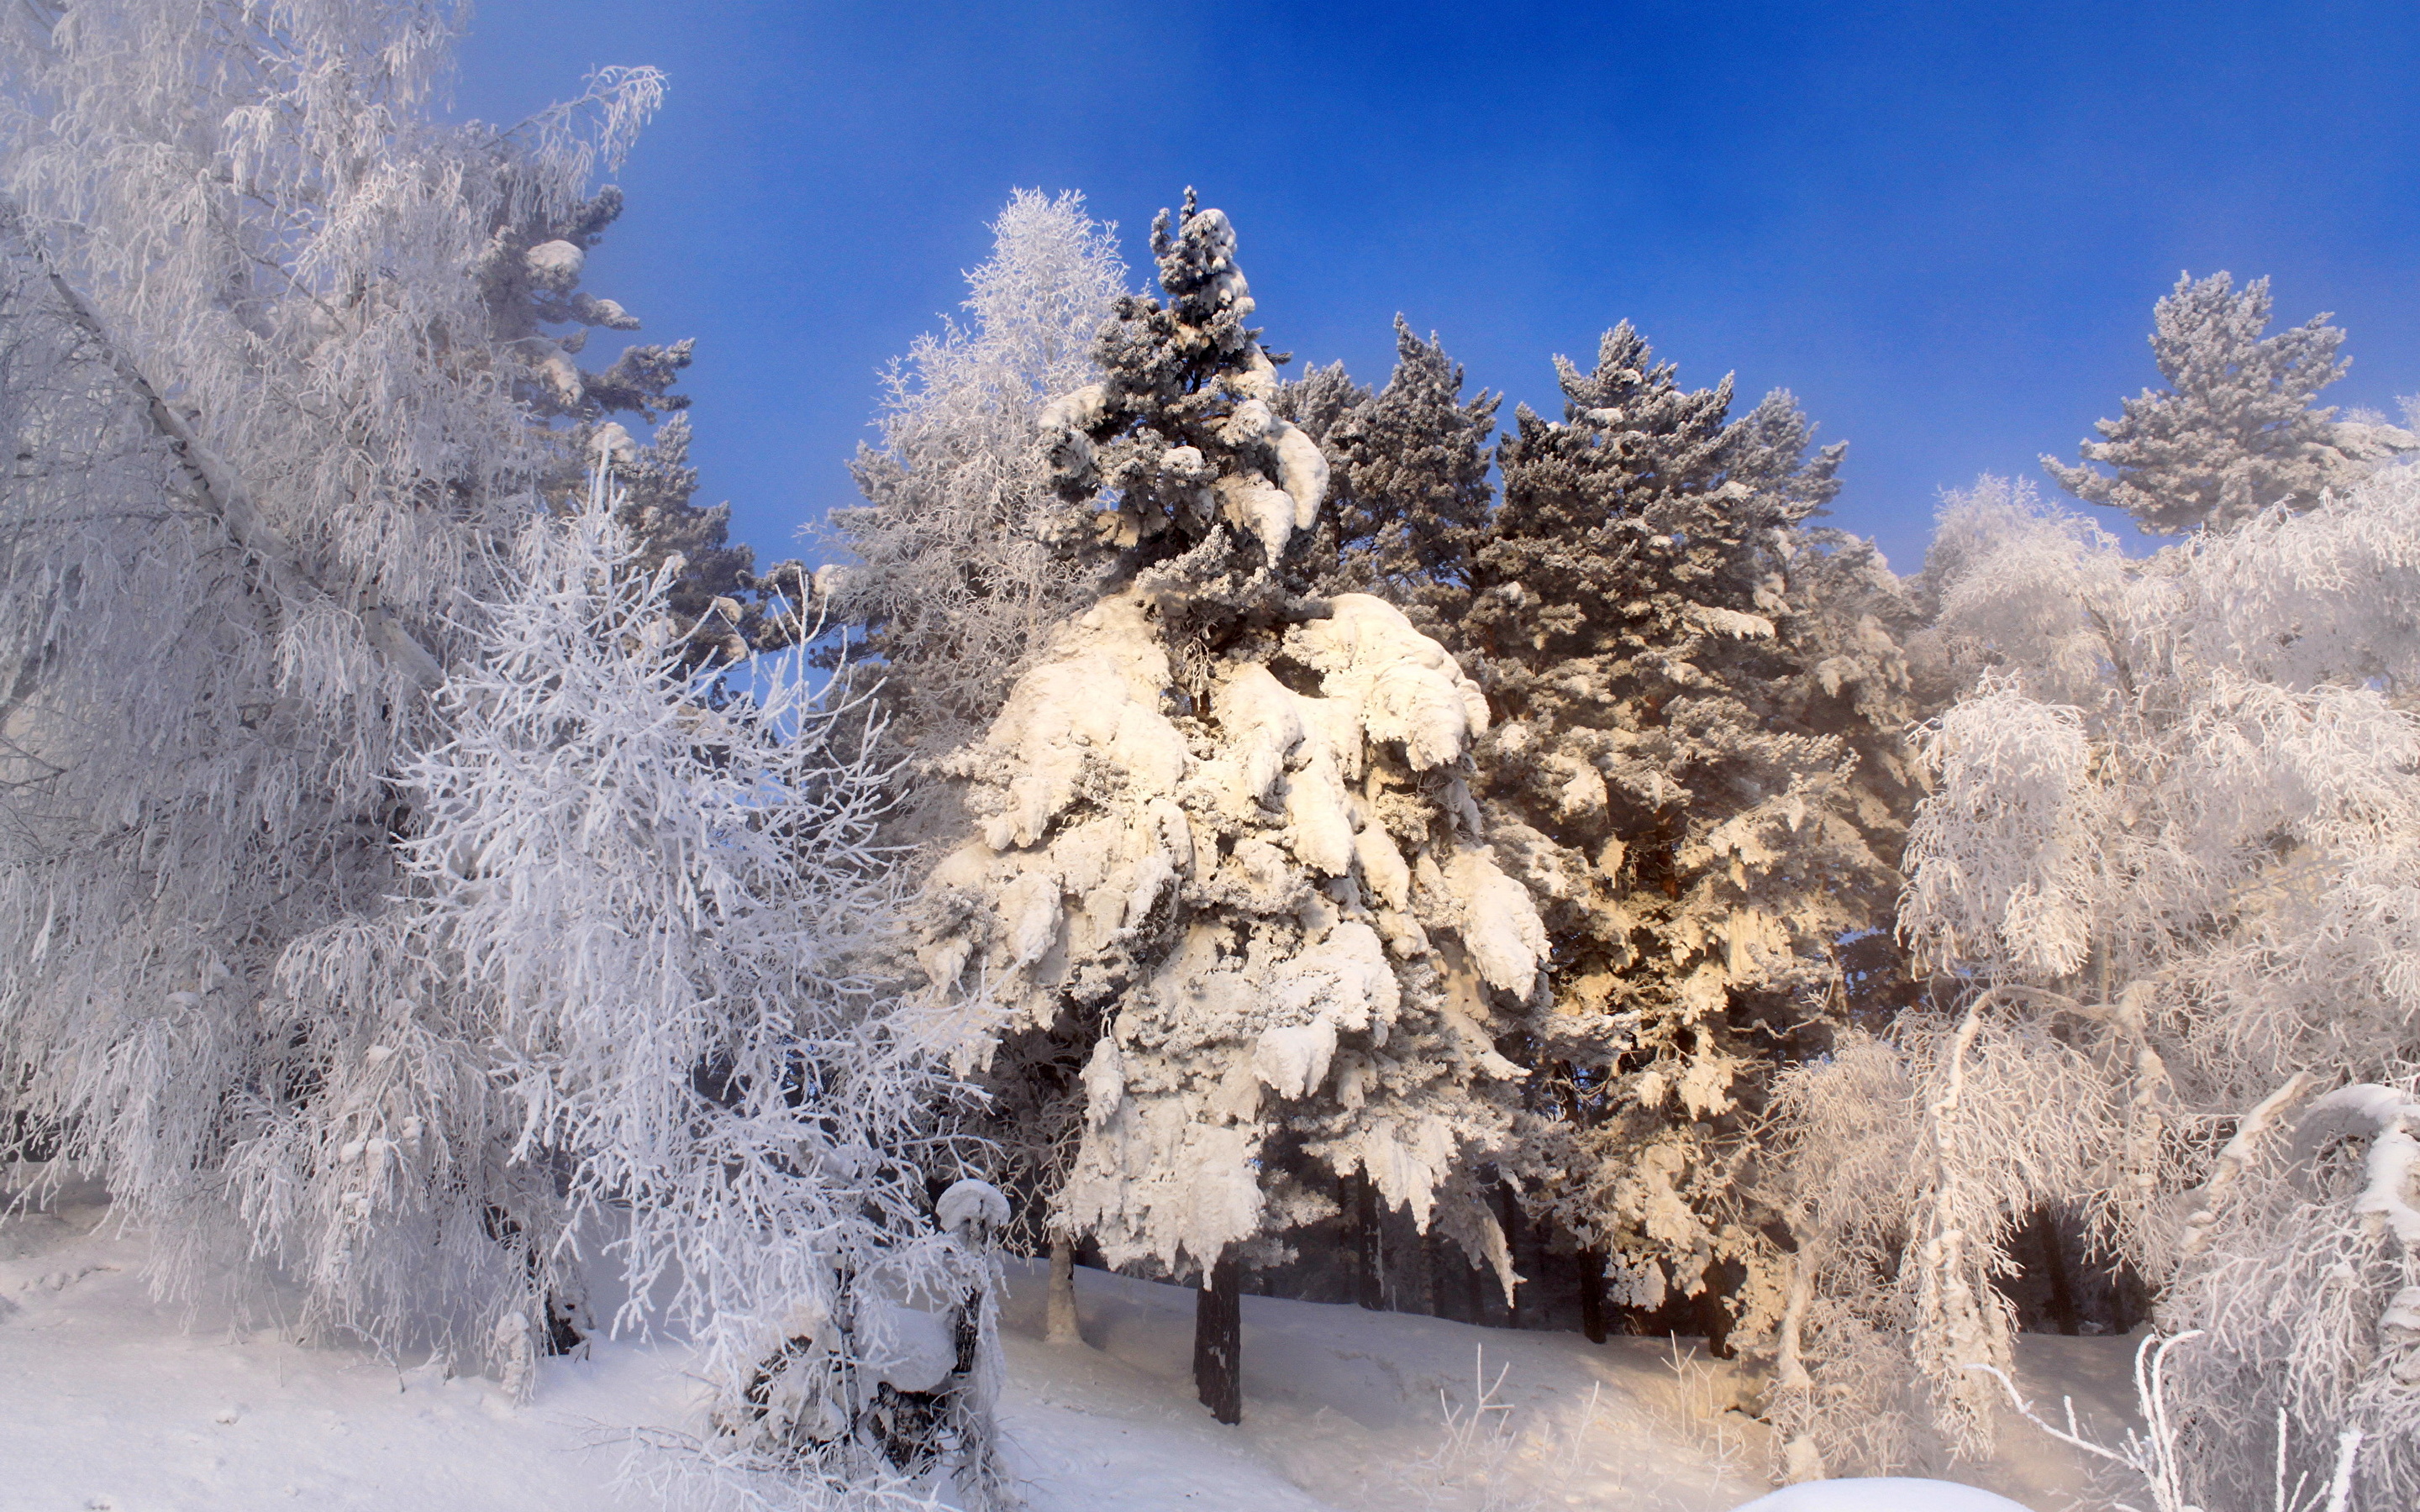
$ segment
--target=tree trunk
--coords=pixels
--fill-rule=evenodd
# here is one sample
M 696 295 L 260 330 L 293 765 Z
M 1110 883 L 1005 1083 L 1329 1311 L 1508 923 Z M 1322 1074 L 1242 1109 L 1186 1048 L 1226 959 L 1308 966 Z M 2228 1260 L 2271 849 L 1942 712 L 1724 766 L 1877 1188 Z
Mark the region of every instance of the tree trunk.
M 1364 1309 L 1384 1310 L 1381 1218 L 1374 1185 L 1364 1172 L 1357 1172 L 1346 1180 L 1352 1203 L 1351 1222 L 1355 1237 L 1355 1301 Z
M 1695 1301 L 1708 1353 L 1712 1358 L 1725 1360 L 1735 1358 L 1736 1352 L 1728 1342 L 1733 1320 L 1729 1293 L 1745 1278 L 1735 1262 L 1722 1261 L 1707 1266 L 1702 1289 Z
M 2062 1335 L 2074 1335 L 2080 1334 L 2080 1319 L 2064 1254 L 2063 1234 L 2055 1213 L 2048 1206 L 2038 1209 L 2035 1217 L 2048 1289 L 2047 1310 L 2051 1319 Z
M 1421 1248 L 1426 1274 L 1431 1316 L 1453 1320 L 1457 1298 L 1453 1288 L 1459 1273 L 1449 1262 L 1444 1247 L 1446 1242 L 1441 1230 L 1434 1227 L 1421 1236 Z
M 1065 1238 L 1055 1238 L 1051 1243 L 1049 1253 L 1049 1276 L 1047 1299 L 1047 1343 L 1055 1344 L 1082 1344 L 1074 1282 L 1075 1248 L 1073 1242 Z
M 1517 1273 L 1523 1228 L 1521 1210 L 1514 1188 L 1509 1182 L 1498 1187 L 1499 1210 L 1507 1255 L 1512 1257 Z M 1504 1295 L 1506 1327 L 1515 1329 L 1522 1327 L 1520 1303 L 1517 1287 Z
M 1211 1269 L 1197 1295 L 1194 1372 L 1199 1396 L 1218 1423 L 1233 1426 L 1241 1421 L 1240 1354 L 1241 1265 L 1231 1247 Z
M 1601 1251 L 1593 1247 L 1582 1247 L 1575 1250 L 1582 1330 L 1589 1341 L 1594 1344 L 1606 1344 L 1608 1335 L 1605 1305 L 1605 1257 Z

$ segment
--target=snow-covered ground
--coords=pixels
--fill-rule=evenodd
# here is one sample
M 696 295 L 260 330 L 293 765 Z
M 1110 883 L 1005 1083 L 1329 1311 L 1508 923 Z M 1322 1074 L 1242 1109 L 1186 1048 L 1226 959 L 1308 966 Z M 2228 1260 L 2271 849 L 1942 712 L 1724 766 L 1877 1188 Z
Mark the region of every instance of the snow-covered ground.
M 1004 1317 L 1009 1376 L 1001 1410 L 1013 1465 L 1033 1512 L 1295 1512 L 1568 1506 L 1724 1512 L 1766 1492 L 1763 1429 L 1728 1406 L 1727 1370 L 1643 1339 L 1591 1346 L 1574 1335 L 1511 1332 L 1344 1306 L 1245 1299 L 1246 1422 L 1233 1429 L 1213 1424 L 1189 1390 L 1191 1291 L 1080 1271 L 1085 1348 L 1043 1343 L 1039 1271 L 1016 1264 Z M 690 1426 L 695 1410 L 679 1344 L 597 1341 L 589 1358 L 549 1361 L 534 1401 L 518 1407 L 489 1383 L 386 1365 L 354 1349 L 301 1347 L 281 1319 L 154 1304 L 143 1277 L 144 1241 L 114 1232 L 95 1193 L 0 1221 L 0 1508 L 158 1512 L 294 1506 L 425 1512 L 607 1512 L 653 1504 L 644 1494 L 613 1488 L 637 1427 Z M 2130 1352 L 2125 1340 L 2026 1338 L 2022 1354 L 2029 1390 L 2071 1394 L 2104 1424 L 2117 1423 Z M 2024 1442 L 2004 1460 L 1962 1476 L 2040 1512 L 2058 1512 L 2083 1483 L 2067 1458 Z M 1491 1409 L 1471 1418 L 1475 1370 L 1492 1386 Z

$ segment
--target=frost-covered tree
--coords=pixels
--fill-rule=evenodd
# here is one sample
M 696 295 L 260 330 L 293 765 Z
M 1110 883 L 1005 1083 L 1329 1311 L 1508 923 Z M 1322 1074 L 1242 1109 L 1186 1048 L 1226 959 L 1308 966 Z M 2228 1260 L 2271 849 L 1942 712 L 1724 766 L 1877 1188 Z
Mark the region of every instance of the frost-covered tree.
M 545 1338 L 549 1300 L 575 1294 L 583 1246 L 608 1238 L 629 1285 L 623 1326 L 669 1316 L 700 1340 L 717 1426 L 699 1469 L 783 1471 L 831 1489 L 911 1478 L 946 1452 L 966 1491 L 990 1494 L 991 1280 L 979 1234 L 1001 1219 L 997 1194 L 962 1193 L 930 1221 L 924 1169 L 951 1088 L 928 1066 L 869 964 L 893 913 L 896 874 L 876 837 L 888 777 L 867 739 L 866 710 L 818 702 L 799 652 L 755 663 L 751 696 L 707 705 L 667 607 L 676 566 L 648 570 L 602 472 L 585 509 L 527 525 L 477 649 L 436 695 L 449 737 L 398 772 L 418 813 L 390 908 L 308 935 L 284 953 L 269 1027 L 281 1053 L 229 1164 L 262 1231 L 278 1234 L 315 1309 L 393 1343 L 444 1297 L 477 1326 L 440 1347 L 489 1350 L 520 1384 Z
M 830 720 L 777 701 L 712 710 L 675 671 L 690 656 L 676 571 L 629 573 L 626 545 L 549 556 L 548 501 L 615 409 L 661 409 L 667 355 L 583 375 L 542 329 L 562 322 L 623 329 L 628 317 L 577 289 L 577 265 L 613 202 L 585 192 L 654 101 L 652 73 L 600 73 L 585 100 L 509 131 L 429 126 L 420 114 L 456 17 L 443 6 L 94 3 L 7 15 L 5 216 L 0 222 L 0 409 L 12 452 L 0 526 L 0 1129 L 99 1171 L 127 1221 L 152 1229 L 163 1284 L 190 1281 L 215 1248 L 273 1262 L 302 1286 L 309 1323 L 396 1349 L 426 1344 L 526 1385 L 530 1353 L 575 1336 L 582 1212 L 635 1203 L 624 1256 L 641 1279 L 674 1272 L 710 1329 L 724 1383 L 785 1310 L 973 1283 L 982 1261 L 932 1236 L 899 1122 L 928 1092 L 822 942 L 866 935 L 883 887 L 862 849 L 878 775 L 817 733 Z M 884 1412 L 954 1420 L 961 1448 L 981 1456 L 981 1360 L 870 1399 Z M 828 1180 L 799 1145 L 826 1084 L 849 1102 L 825 1127 L 879 1153 Z
M 621 491 L 623 523 L 639 544 L 643 563 L 650 570 L 672 562 L 676 569 L 664 606 L 692 668 L 731 668 L 755 653 L 783 651 L 829 622 L 829 607 L 801 561 L 786 560 L 758 572 L 752 548 L 729 540 L 729 504 L 702 507 L 694 503 L 699 472 L 688 463 L 692 432 L 686 414 L 675 413 L 643 445 L 613 421 L 572 432 L 582 455 L 610 468 Z
M 1487 450 L 1500 399 L 1484 393 L 1463 399 L 1464 374 L 1435 337 L 1420 341 L 1399 316 L 1396 323 L 1397 364 L 1386 386 L 1373 395 L 1354 388 L 1336 365 L 1281 389 L 1280 407 L 1320 442 L 1330 459 L 1332 498 L 1313 550 L 1321 591 L 1371 593 L 1403 606 L 1426 634 L 1440 635 L 1467 609 L 1471 560 L 1494 501 Z
M 1777 391 L 1743 420 L 1729 418 L 1730 385 L 1689 392 L 1626 323 L 1606 335 L 1593 372 L 1559 363 L 1565 418 L 1550 422 L 1523 408 L 1498 452 L 1504 501 L 1477 532 L 1461 570 L 1468 600 L 1450 641 L 1482 680 L 1498 718 L 1478 751 L 1490 837 L 1539 899 L 1552 946 L 1553 1011 L 1529 1024 L 1522 1057 L 1534 1068 L 1519 1151 L 1504 1167 L 1529 1203 L 1606 1266 L 1616 1301 L 1652 1310 L 1670 1297 L 1745 1288 L 1749 1312 L 1772 1309 L 1766 1239 L 1730 1201 L 1746 1143 L 1743 1123 L 1774 1064 L 1823 1046 L 1815 1025 L 1842 1016 L 1853 988 L 1876 976 L 1898 877 L 1894 870 L 1907 780 L 1895 736 L 1909 712 L 1906 669 L 1895 639 L 1910 609 L 1870 546 L 1805 527 L 1835 490 L 1840 446 L 1810 452 L 1810 430 L 1791 395 Z
M 1780 1412 L 1801 1472 L 1845 1467 L 1879 1405 L 1954 1453 L 1988 1446 L 1996 1388 L 1968 1365 L 2006 1366 L 2009 1307 L 1993 1282 L 2009 1270 L 2013 1226 L 2042 1202 L 2070 1206 L 2154 1288 L 2161 1324 L 2203 1335 L 2173 1354 L 2167 1379 L 2189 1440 L 2191 1494 L 2205 1504 L 2253 1504 L 2282 1463 L 2325 1484 L 2344 1431 L 2365 1435 L 2352 1506 L 2407 1505 L 2420 1481 L 2420 1398 L 2410 1156 L 2420 880 L 2420 732 L 2411 702 L 2420 646 L 2404 607 L 2420 589 L 2420 478 L 2391 468 L 2299 515 L 2283 507 L 2134 562 L 2102 531 L 1994 481 L 1951 501 L 1936 543 L 1944 629 L 1971 686 L 1922 740 L 1933 785 L 1912 827 L 1901 929 L 1924 964 L 1968 995 L 1803 1074 L 1783 1100 L 1784 1140 L 1815 1157 L 1792 1180 L 1803 1221 Z M 1876 1162 L 1873 1180 L 1834 1168 L 1841 1162 Z
M 984 730 L 1052 628 L 1094 597 L 1104 557 L 1081 510 L 1054 489 L 1040 413 L 1049 401 L 1099 377 L 1092 344 L 1125 284 L 1111 228 L 1088 218 L 1080 195 L 1017 192 L 993 224 L 993 255 L 970 276 L 969 321 L 919 340 L 889 377 L 877 448 L 861 448 L 853 470 L 867 504 L 831 512 L 830 537 L 860 561 L 839 571 L 832 615 L 867 632 L 849 655 L 883 678 L 880 695 L 902 749 L 924 759 L 953 750 Z
M 1311 438 L 1271 409 L 1277 383 L 1225 215 L 1188 199 L 1181 217 L 1154 226 L 1162 298 L 1125 297 L 1098 342 L 1101 379 L 1053 401 L 1045 417 L 1065 497 L 1100 500 L 1093 528 L 1120 553 L 1109 590 L 1051 638 L 984 736 L 953 760 L 981 829 L 936 870 L 923 962 L 1014 1112 L 1031 1120 L 1055 1112 L 1065 1135 L 1061 1177 L 1040 1193 L 1058 1233 L 1092 1236 L 1111 1264 L 1143 1264 L 1205 1284 L 1196 1368 L 1205 1399 L 1225 1421 L 1237 1416 L 1234 1303 L 1239 1267 L 1326 1203 L 1275 1157 L 1282 1145 L 1336 1173 L 1364 1173 L 1389 1203 L 1443 1227 L 1512 1282 L 1501 1234 L 1465 1173 L 1504 1133 L 1506 1090 L 1522 1077 L 1492 1042 L 1532 989 L 1545 942 L 1528 897 L 1492 859 L 1468 787 L 1470 745 L 1488 721 L 1485 702 L 1449 656 L 1384 601 L 1363 594 L 1306 597 L 1300 553 L 1319 527 L 1328 467 Z
M 693 666 L 730 665 L 755 650 L 776 650 L 792 643 L 811 609 L 801 563 L 786 561 L 757 576 L 751 548 L 728 542 L 728 505 L 696 506 L 697 473 L 688 463 L 690 398 L 670 390 L 692 361 L 693 342 L 628 345 L 604 370 L 584 369 L 579 361 L 593 332 L 634 332 L 642 323 L 617 301 L 596 298 L 580 287 L 588 255 L 625 208 L 622 193 L 609 185 L 560 221 L 500 225 L 473 270 L 494 318 L 494 335 L 520 363 L 511 390 L 535 420 L 569 423 L 547 492 L 559 507 L 577 508 L 592 466 L 601 461 L 616 473 L 626 519 L 651 568 L 677 555 L 681 563 L 667 602 Z M 644 444 L 613 415 L 663 422 Z
M 494 560 L 560 461 L 521 395 L 534 369 L 484 270 L 594 215 L 585 180 L 626 144 L 659 88 L 651 73 L 600 74 L 587 99 L 511 132 L 426 126 L 420 113 L 453 25 L 449 7 L 95 3 L 10 10 L 0 62 L 5 144 L 8 402 L 15 454 L 0 549 L 0 652 L 11 768 L 0 872 L 0 1099 L 104 1175 L 128 1218 L 158 1227 L 167 1275 L 184 1274 L 205 1241 L 233 1219 L 225 1160 L 274 1085 L 276 964 L 294 940 L 382 906 L 411 809 L 390 774 L 435 728 L 426 695 L 463 650 Z
M 2350 487 L 2386 459 L 2410 452 L 2420 440 L 2397 426 L 2337 418 L 2333 408 L 2314 408 L 2317 393 L 2343 376 L 2350 360 L 2337 357 L 2345 333 L 2321 314 L 2292 329 L 2264 337 L 2273 311 L 2268 279 L 2256 279 L 2238 293 L 2225 271 L 2195 281 L 2185 273 L 2155 307 L 2154 361 L 2168 388 L 2124 400 L 2120 418 L 2096 423 L 2102 440 L 2080 443 L 2082 465 L 2071 467 L 2043 455 L 2041 465 L 2061 486 L 2088 502 L 2123 509 L 2146 531 L 2165 533 L 2238 525 L 2275 504 L 2309 509 L 2328 491 Z

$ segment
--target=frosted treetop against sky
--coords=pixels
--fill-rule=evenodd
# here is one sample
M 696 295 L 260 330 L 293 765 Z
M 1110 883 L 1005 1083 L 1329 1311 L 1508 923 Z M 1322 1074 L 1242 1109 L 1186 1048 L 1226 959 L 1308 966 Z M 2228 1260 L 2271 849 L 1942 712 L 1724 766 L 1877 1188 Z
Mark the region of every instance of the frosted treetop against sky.
M 2355 365 L 2324 401 L 2389 410 L 2420 378 L 2420 9 L 2390 3 L 1956 6 L 1023 4 L 840 5 L 783 0 L 486 0 L 463 58 L 460 112 L 518 120 L 601 63 L 654 63 L 670 74 L 671 99 L 620 177 L 632 207 L 592 261 L 660 341 L 695 335 L 702 499 L 732 501 L 735 534 L 777 558 L 799 524 L 855 497 L 845 466 L 874 409 L 880 367 L 965 296 L 961 274 L 987 254 L 986 223 L 1016 187 L 1081 190 L 1141 270 L 1150 217 L 1192 184 L 1233 217 L 1271 346 L 1384 382 L 1397 311 L 1467 365 L 1472 382 L 1553 412 L 1552 352 L 1586 360 L 1602 330 L 1630 317 L 1694 388 L 1735 370 L 1744 397 L 1786 385 L 1849 455 L 1834 522 L 1877 538 L 1901 571 L 1918 563 L 1939 488 L 2062 455 L 2155 376 L 2145 341 L 2151 305 L 2183 270 L 2273 277 L 2280 324 L 2335 311 Z

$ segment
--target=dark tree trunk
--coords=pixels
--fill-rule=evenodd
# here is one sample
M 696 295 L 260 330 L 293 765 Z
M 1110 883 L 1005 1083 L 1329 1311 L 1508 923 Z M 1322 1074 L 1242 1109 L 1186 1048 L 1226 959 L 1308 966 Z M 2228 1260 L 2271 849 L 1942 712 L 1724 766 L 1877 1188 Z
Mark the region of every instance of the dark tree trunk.
M 1231 1247 L 1212 1268 L 1197 1296 L 1194 1373 L 1200 1399 L 1220 1424 L 1236 1425 L 1241 1420 L 1240 1355 L 1241 1266 Z
M 1357 1172 L 1345 1179 L 1351 1207 L 1349 1220 L 1354 1238 L 1354 1299 L 1362 1309 L 1384 1310 L 1383 1251 L 1380 1212 L 1375 1187 L 1365 1172 Z
M 1582 1247 L 1575 1250 L 1582 1330 L 1589 1341 L 1595 1344 L 1606 1343 L 1608 1335 L 1605 1303 L 1605 1257 L 1601 1251 L 1592 1247 Z
M 1499 1210 L 1507 1254 L 1514 1262 L 1514 1269 L 1518 1271 L 1523 1228 L 1522 1216 L 1516 1192 L 1510 1183 L 1499 1186 Z M 1506 1327 L 1517 1329 L 1523 1325 L 1517 1287 L 1504 1296 Z
M 1433 1264 L 1427 1240 L 1408 1212 L 1400 1210 L 1390 1220 L 1397 1239 L 1391 1250 L 1397 1258 L 1388 1296 L 1388 1306 L 1396 1311 L 1434 1313 Z
M 1440 1230 L 1433 1228 L 1420 1239 L 1427 1273 L 1431 1315 L 1441 1319 L 1455 1319 L 1458 1299 L 1456 1290 L 1459 1270 L 1453 1262 L 1459 1258 L 1446 1248 L 1448 1242 Z
M 1721 1261 L 1708 1266 L 1702 1289 L 1696 1301 L 1708 1354 L 1714 1359 L 1732 1359 L 1736 1352 L 1727 1342 L 1733 1319 L 1729 1297 L 1745 1277 L 1743 1268 L 1733 1261 Z
M 2039 1240 L 2048 1294 L 2047 1312 L 2061 1335 L 2073 1335 L 2080 1334 L 2080 1318 L 2064 1253 L 2064 1237 L 2055 1213 L 2046 1206 L 2037 1210 L 2034 1221 Z

